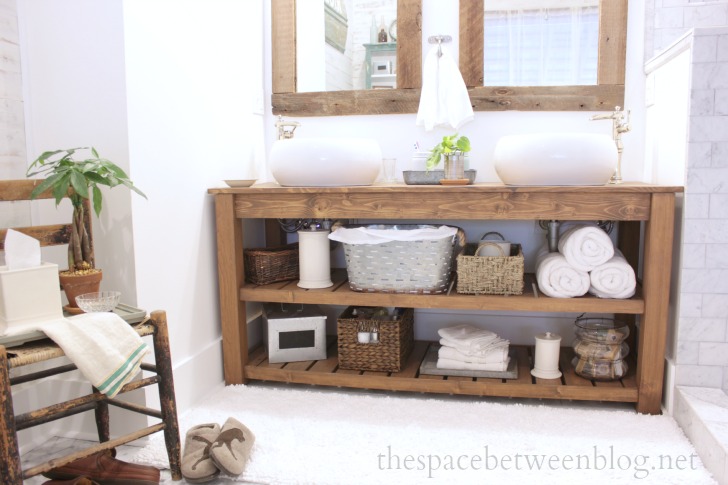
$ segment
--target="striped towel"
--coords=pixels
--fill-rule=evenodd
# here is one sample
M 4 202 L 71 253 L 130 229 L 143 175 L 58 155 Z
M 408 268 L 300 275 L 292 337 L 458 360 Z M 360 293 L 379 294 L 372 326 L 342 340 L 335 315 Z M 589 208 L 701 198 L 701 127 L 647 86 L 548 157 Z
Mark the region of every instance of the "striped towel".
M 112 312 L 83 314 L 51 322 L 39 328 L 50 338 L 63 349 L 66 355 L 78 368 L 96 389 L 110 397 L 114 397 L 124 385 L 138 373 L 143 358 L 150 350 L 134 329 L 118 315 Z

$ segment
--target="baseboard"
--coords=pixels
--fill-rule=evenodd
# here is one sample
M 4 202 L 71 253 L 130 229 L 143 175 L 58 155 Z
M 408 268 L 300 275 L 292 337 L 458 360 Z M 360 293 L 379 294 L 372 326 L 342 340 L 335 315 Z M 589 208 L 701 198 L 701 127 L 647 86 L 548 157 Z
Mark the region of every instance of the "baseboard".
M 662 409 L 663 413 L 672 416 L 674 413 L 675 387 L 675 381 L 676 367 L 674 361 L 666 357 L 664 369 L 663 390 Z

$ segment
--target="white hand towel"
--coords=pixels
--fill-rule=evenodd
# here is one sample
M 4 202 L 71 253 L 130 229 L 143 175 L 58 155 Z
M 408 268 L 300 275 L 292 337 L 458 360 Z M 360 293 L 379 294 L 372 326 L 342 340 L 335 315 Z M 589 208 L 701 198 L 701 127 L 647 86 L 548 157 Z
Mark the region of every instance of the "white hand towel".
M 119 316 L 111 312 L 82 314 L 44 325 L 40 329 L 62 348 L 68 357 L 97 390 L 113 398 L 124 385 L 138 372 L 142 359 L 149 351 L 148 347 L 134 329 Z
M 446 327 L 437 330 L 440 337 L 455 343 L 458 347 L 467 348 L 472 352 L 481 351 L 485 349 L 491 344 L 499 339 L 498 335 L 491 331 L 466 324 L 456 326 Z
M 560 236 L 558 244 L 558 250 L 574 268 L 583 271 L 588 272 L 592 270 L 596 267 L 607 262 L 614 254 L 614 246 L 608 234 L 599 227 L 591 225 L 579 225 L 571 227 Z
M 539 289 L 545 294 L 550 297 L 561 298 L 567 298 L 581 296 L 588 292 L 590 284 L 589 274 L 573 267 L 561 253 L 557 252 L 550 253 L 542 250 L 539 254 L 536 265 L 536 276 Z
M 511 358 L 507 358 L 504 362 L 494 363 L 469 363 L 448 359 L 439 358 L 436 365 L 438 369 L 457 370 L 471 370 L 494 371 L 506 371 Z
M 441 49 L 442 55 L 438 56 L 438 46 L 431 48 L 426 57 L 423 70 L 421 97 L 416 122 L 416 126 L 424 126 L 427 132 L 438 126 L 449 126 L 456 130 L 466 123 L 474 118 L 473 111 L 467 88 L 457 65 L 445 47 Z
M 481 355 L 471 356 L 462 353 L 455 348 L 447 346 L 441 346 L 438 352 L 438 357 L 442 359 L 448 359 L 468 363 L 491 364 L 500 363 L 504 362 L 508 357 L 508 345 L 504 345 L 487 351 Z
M 455 349 L 462 354 L 471 357 L 481 357 L 487 354 L 487 353 L 503 347 L 508 348 L 510 341 L 499 338 L 496 339 L 486 345 L 481 346 L 476 349 L 471 348 L 470 345 L 464 345 L 460 343 L 449 340 L 445 338 L 441 338 L 439 342 L 442 346 Z
M 608 298 L 623 299 L 633 297 L 636 287 L 636 279 L 634 271 L 618 249 L 615 249 L 615 254 L 610 260 L 594 269 L 590 273 L 590 287 L 589 292 L 601 298 Z

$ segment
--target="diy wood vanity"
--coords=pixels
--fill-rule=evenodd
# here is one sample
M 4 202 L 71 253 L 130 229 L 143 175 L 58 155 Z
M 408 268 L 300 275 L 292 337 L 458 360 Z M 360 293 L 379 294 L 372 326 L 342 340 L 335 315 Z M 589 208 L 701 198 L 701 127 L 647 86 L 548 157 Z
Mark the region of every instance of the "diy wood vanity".
M 367 187 L 288 188 L 269 183 L 248 188 L 219 188 L 209 190 L 216 200 L 217 249 L 225 379 L 227 384 L 239 384 L 251 379 L 345 387 L 490 396 L 634 402 L 638 412 L 660 414 L 668 311 L 676 192 L 681 193 L 683 188 L 633 183 L 617 185 L 580 187 L 512 187 L 499 184 L 478 184 L 467 186 L 430 186 L 378 185 Z M 309 218 L 394 220 L 403 219 L 429 222 L 467 220 L 619 220 L 618 246 L 636 269 L 641 256 L 642 277 L 636 296 L 625 300 L 601 299 L 589 296 L 558 300 L 532 291 L 533 275 L 527 275 L 524 295 L 504 296 L 444 295 L 361 293 L 349 290 L 345 270 L 334 270 L 332 288 L 309 290 L 298 288 L 295 281 L 258 286 L 244 282 L 242 219 Z M 639 337 L 627 377 L 615 382 L 593 382 L 575 375 L 569 362 L 572 349 L 562 347 L 561 366 L 564 373 L 561 379 L 544 380 L 530 377 L 529 347 L 518 347 L 519 379 L 509 380 L 418 375 L 419 367 L 430 343 L 418 341 L 405 367 L 399 373 L 363 372 L 338 369 L 335 344 L 329 347 L 328 360 L 275 364 L 268 363 L 264 346 L 248 352 L 245 301 L 301 303 L 328 305 L 354 305 L 506 311 L 615 313 L 632 322 L 638 315 L 640 322 Z

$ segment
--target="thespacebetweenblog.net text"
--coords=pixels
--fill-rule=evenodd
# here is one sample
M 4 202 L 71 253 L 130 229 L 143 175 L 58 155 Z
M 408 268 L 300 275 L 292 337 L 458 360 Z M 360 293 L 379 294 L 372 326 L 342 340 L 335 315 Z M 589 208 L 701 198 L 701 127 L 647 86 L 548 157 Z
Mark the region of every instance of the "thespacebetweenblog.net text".
M 695 470 L 699 464 L 697 454 L 683 455 L 659 454 L 653 456 L 648 454 L 620 454 L 613 445 L 605 448 L 594 446 L 581 453 L 573 454 L 497 453 L 486 444 L 480 452 L 453 454 L 434 453 L 430 454 L 411 454 L 397 452 L 389 445 L 385 452 L 377 454 L 377 465 L 380 470 L 401 470 L 426 473 L 427 478 L 434 478 L 438 475 L 443 476 L 449 472 L 479 470 L 486 472 L 498 470 L 503 471 L 590 471 L 621 470 L 630 474 L 634 479 L 643 479 L 648 477 L 653 470 Z

